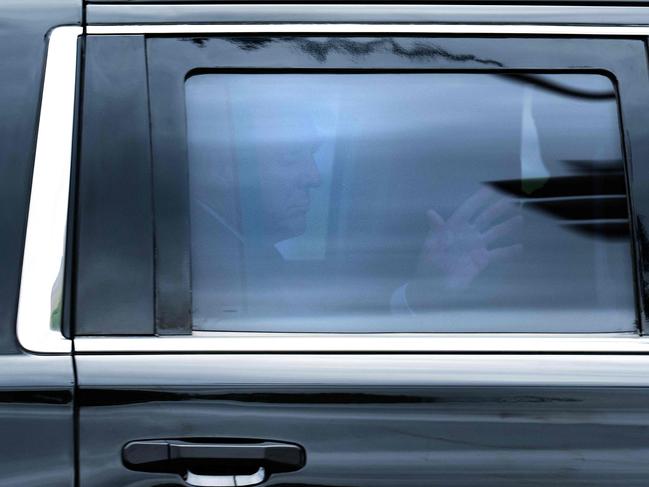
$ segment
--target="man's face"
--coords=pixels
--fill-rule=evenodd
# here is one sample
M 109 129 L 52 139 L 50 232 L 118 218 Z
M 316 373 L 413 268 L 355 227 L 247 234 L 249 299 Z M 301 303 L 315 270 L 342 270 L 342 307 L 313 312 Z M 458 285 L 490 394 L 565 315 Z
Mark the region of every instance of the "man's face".
M 314 154 L 318 148 L 312 137 L 288 143 L 271 144 L 264 152 L 264 156 L 260 163 L 260 173 L 261 195 L 267 230 L 270 238 L 274 243 L 303 234 L 306 229 L 306 218 L 310 205 L 310 189 L 319 186 L 321 181 L 320 174 L 314 160 Z

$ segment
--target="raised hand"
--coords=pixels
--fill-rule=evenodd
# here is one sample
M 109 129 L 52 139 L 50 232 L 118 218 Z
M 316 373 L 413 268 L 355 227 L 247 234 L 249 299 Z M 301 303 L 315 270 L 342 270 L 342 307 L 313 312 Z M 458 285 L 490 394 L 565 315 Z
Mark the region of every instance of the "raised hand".
M 503 239 L 513 234 L 521 226 L 522 216 L 505 217 L 512 207 L 506 199 L 501 199 L 494 203 L 488 203 L 493 197 L 493 192 L 486 188 L 482 188 L 463 203 L 455 211 L 446 221 L 432 208 L 427 213 L 430 225 L 430 231 L 424 243 L 418 267 L 418 278 L 439 277 L 446 288 L 453 289 L 461 289 L 466 287 L 488 266 L 493 263 L 506 260 L 522 252 L 522 244 L 518 243 L 489 247 L 502 243 Z M 493 223 L 504 219 L 499 223 Z

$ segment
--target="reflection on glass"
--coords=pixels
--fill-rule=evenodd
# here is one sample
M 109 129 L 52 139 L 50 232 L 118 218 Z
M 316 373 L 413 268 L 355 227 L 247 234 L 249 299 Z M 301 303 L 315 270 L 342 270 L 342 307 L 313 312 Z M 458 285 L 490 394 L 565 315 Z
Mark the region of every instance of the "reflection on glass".
M 195 329 L 233 331 L 361 332 L 474 331 L 633 331 L 635 319 L 624 168 L 614 87 L 606 77 L 588 74 L 520 75 L 424 73 L 420 74 L 203 74 L 189 78 L 186 84 L 191 217 L 193 318 Z

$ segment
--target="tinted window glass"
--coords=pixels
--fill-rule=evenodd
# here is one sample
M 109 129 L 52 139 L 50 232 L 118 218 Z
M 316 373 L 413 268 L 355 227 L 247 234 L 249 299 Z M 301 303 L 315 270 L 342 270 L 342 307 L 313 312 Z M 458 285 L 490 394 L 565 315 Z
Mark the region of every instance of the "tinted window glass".
M 624 167 L 614 86 L 607 77 L 589 74 L 520 75 L 423 73 L 419 74 L 200 74 L 186 81 L 191 223 L 191 262 L 194 330 L 253 331 L 522 331 L 633 331 L 635 318 Z

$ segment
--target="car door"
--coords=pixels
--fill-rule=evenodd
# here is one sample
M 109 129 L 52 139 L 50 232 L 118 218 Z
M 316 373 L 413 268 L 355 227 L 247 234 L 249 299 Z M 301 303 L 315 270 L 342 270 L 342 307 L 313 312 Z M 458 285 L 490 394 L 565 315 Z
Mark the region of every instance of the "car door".
M 640 334 L 645 318 L 644 226 L 649 91 L 645 40 L 637 30 L 445 25 L 182 24 L 89 26 L 85 46 L 82 128 L 77 184 L 75 257 L 72 274 L 79 417 L 79 479 L 81 486 L 230 485 L 387 486 L 402 485 L 645 485 L 649 436 L 646 341 Z

